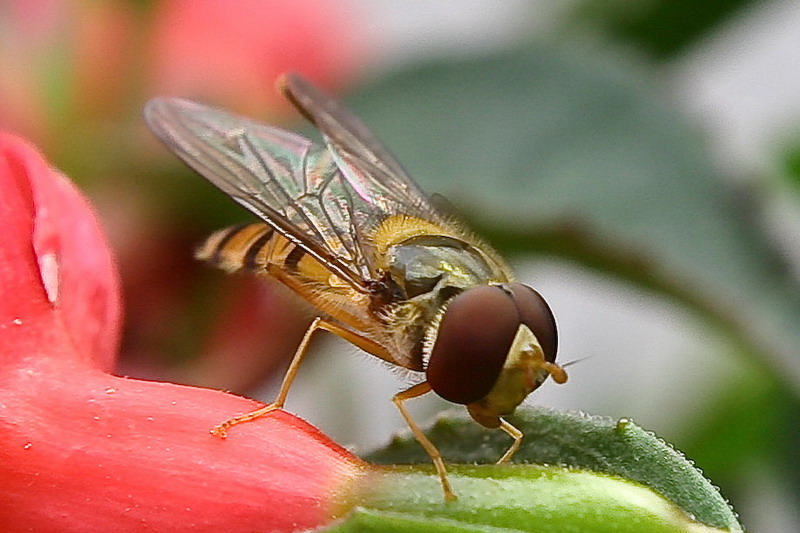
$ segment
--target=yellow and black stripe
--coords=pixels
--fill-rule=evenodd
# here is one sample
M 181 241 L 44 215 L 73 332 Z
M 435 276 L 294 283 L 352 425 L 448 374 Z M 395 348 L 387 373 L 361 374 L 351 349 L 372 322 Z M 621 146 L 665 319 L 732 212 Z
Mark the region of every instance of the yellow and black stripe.
M 292 289 L 315 306 L 346 323 L 361 328 L 365 327 L 363 315 L 367 302 L 338 276 L 299 246 L 263 222 L 229 227 L 213 233 L 195 252 L 196 257 L 228 272 L 250 271 L 262 276 L 274 277 Z
M 233 226 L 215 232 L 197 249 L 195 256 L 199 259 L 210 263 L 228 272 L 246 270 L 260 274 L 276 275 L 276 270 L 305 278 L 309 281 L 327 282 L 331 272 L 312 257 L 302 248 L 286 238 L 268 225 L 261 223 Z
M 228 272 L 236 272 L 242 270 L 247 270 L 258 272 L 266 268 L 271 260 L 263 253 L 275 249 L 275 243 L 271 242 L 276 236 L 281 240 L 285 240 L 266 224 L 256 223 L 257 224 L 240 225 L 229 227 L 213 233 L 195 252 L 195 257 L 201 260 L 206 261 Z

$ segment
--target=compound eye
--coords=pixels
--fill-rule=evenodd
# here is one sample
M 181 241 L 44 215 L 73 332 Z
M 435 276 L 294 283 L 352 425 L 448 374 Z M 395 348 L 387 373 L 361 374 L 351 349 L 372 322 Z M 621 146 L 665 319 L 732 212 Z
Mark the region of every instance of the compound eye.
M 470 288 L 454 297 L 448 305 L 440 323 L 438 333 L 432 349 L 426 370 L 427 381 L 438 395 L 451 402 L 465 404 L 478 401 L 489 393 L 498 379 L 520 324 L 520 316 L 515 302 L 509 293 L 497 286 L 486 285 Z
M 536 337 L 542 347 L 546 360 L 550 362 L 555 362 L 558 342 L 557 328 L 554 316 L 548 304 L 540 294 L 529 286 L 519 283 L 511 283 L 502 286 L 511 293 L 519 311 L 521 323 L 526 325 Z

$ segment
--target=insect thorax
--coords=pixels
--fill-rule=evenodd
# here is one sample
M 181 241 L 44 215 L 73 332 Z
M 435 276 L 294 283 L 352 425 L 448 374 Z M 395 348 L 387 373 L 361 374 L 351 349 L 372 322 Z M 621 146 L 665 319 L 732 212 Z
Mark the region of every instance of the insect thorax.
M 502 274 L 493 269 L 480 252 L 470 244 L 449 236 L 426 235 L 413 237 L 387 249 L 387 273 L 397 292 L 395 301 L 384 309 L 384 319 L 392 325 L 388 330 L 394 332 L 394 349 L 406 351 L 421 362 L 426 329 L 434 325 L 443 307 L 452 297 L 472 286 L 501 281 Z

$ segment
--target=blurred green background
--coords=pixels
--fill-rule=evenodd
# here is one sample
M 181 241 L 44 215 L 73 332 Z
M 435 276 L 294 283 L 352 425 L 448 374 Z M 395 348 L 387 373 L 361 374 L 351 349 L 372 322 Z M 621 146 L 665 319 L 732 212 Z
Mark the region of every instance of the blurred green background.
M 562 362 L 592 356 L 570 368 L 571 379 L 564 387 L 549 383 L 528 402 L 634 419 L 683 450 L 722 489 L 751 531 L 792 532 L 800 521 L 800 68 L 800 7 L 791 1 L 576 0 L 558 2 L 296 0 L 292 2 L 235 0 L 105 1 L 8 0 L 0 4 L 0 126 L 30 138 L 93 199 L 114 247 L 125 289 L 126 333 L 121 346 L 120 374 L 221 388 L 269 401 L 311 314 L 276 284 L 225 276 L 192 262 L 192 249 L 214 228 L 249 219 L 247 214 L 181 165 L 146 132 L 140 111 L 147 98 L 166 93 L 209 102 L 270 122 L 311 132 L 276 94 L 273 81 L 283 71 L 295 69 L 347 101 L 427 191 L 443 193 L 467 220 L 511 259 L 521 278 L 547 296 L 559 320 Z M 388 400 L 408 379 L 333 339 L 325 339 L 298 378 L 287 407 L 359 452 L 380 444 L 405 425 Z M 411 406 L 418 417 L 428 420 L 447 404 L 426 398 Z

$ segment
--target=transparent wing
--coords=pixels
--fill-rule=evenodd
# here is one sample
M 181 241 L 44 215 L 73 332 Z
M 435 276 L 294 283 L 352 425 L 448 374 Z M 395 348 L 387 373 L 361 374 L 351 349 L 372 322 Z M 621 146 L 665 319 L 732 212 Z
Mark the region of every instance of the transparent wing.
M 307 86 L 290 88 L 287 92 L 305 114 L 310 115 L 323 132 L 329 149 L 314 145 L 308 138 L 255 122 L 228 112 L 185 100 L 163 98 L 151 100 L 145 110 L 146 120 L 156 135 L 180 157 L 212 183 L 267 222 L 361 292 L 370 292 L 371 282 L 377 279 L 374 251 L 366 234 L 389 215 L 402 213 L 444 223 L 425 195 L 358 121 L 338 107 L 332 107 L 333 101 Z M 340 126 L 342 131 L 333 133 Z
M 402 167 L 382 144 L 360 120 L 335 100 L 322 92 L 296 74 L 286 74 L 279 82 L 279 87 L 285 95 L 306 118 L 315 125 L 323 135 L 326 143 L 345 172 L 350 173 L 355 179 L 369 183 L 375 181 L 379 185 L 392 184 L 395 198 L 412 205 L 427 197 L 410 178 Z

